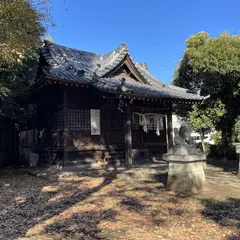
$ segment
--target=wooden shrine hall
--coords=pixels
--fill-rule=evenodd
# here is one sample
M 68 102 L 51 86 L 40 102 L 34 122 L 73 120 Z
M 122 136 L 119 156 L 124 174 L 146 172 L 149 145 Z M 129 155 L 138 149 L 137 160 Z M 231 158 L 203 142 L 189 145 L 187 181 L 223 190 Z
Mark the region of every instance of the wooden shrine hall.
M 136 163 L 141 159 L 156 156 L 160 157 L 167 152 L 168 146 L 173 143 L 172 130 L 172 104 L 177 103 L 185 103 L 190 104 L 204 100 L 202 96 L 190 93 L 185 89 L 162 83 L 150 74 L 146 64 L 134 62 L 125 43 L 121 44 L 118 48 L 104 55 L 100 55 L 70 48 L 45 41 L 41 52 L 39 74 L 38 80 L 34 87 L 34 102 L 37 107 L 35 125 L 29 128 L 26 133 L 21 133 L 22 142 L 32 144 L 36 152 L 49 161 L 61 161 L 65 164 L 76 162 L 84 164 L 97 162 L 108 163 L 125 163 L 129 165 Z M 28 141 L 24 141 L 24 137 L 28 136 Z

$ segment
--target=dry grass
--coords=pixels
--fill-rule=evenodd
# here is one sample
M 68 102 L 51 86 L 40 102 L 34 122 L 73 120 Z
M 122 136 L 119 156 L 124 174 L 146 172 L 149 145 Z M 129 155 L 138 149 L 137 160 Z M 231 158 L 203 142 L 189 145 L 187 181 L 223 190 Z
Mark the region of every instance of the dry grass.
M 240 239 L 239 231 L 240 225 L 240 198 L 228 196 L 221 196 L 205 199 L 207 195 L 200 197 L 189 197 L 166 191 L 161 183 L 152 181 L 137 181 L 127 182 L 111 176 L 100 177 L 96 176 L 71 175 L 50 180 L 46 180 L 29 175 L 23 172 L 15 171 L 0 172 L 0 239 L 29 239 L 33 240 L 56 239 L 139 239 L 149 240 L 156 239 L 202 239 Z M 216 188 L 212 187 L 216 193 Z

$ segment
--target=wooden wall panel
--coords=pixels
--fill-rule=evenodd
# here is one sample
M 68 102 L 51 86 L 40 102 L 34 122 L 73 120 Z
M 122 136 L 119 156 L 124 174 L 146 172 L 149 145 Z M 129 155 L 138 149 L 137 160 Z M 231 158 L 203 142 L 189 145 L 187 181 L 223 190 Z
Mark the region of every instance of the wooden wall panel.
M 2 137 L 1 142 L 2 147 L 1 145 L 0 167 L 9 165 L 16 164 L 18 161 L 18 136 L 17 131 L 15 127 L 15 122 L 8 119 L 0 119 L 1 137 Z

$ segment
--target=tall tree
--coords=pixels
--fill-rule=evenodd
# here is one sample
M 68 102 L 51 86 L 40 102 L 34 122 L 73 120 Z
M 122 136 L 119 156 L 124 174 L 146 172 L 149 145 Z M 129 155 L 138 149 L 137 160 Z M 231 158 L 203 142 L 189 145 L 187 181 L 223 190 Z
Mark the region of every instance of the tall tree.
M 22 0 L 2 0 L 0 3 L 0 24 L 1 28 L 0 49 L 0 66 L 2 70 L 6 70 L 14 68 L 17 65 L 22 63 L 23 58 L 27 56 L 29 48 L 35 48 L 39 46 L 41 42 L 41 37 L 45 32 L 45 28 L 43 23 L 46 18 L 48 12 L 36 9 L 30 1 Z
M 51 0 L 1 0 L 0 3 L 0 114 L 13 114 L 17 108 L 18 103 L 20 98 L 25 97 L 29 86 L 29 80 L 33 81 L 36 75 L 39 53 L 39 49 L 41 45 L 41 39 L 44 35 L 49 25 L 53 25 L 50 12 L 50 5 Z
M 214 103 L 220 101 L 225 107 L 224 111 L 222 115 L 215 124 L 215 128 L 222 130 L 222 139 L 223 143 L 227 143 L 231 141 L 233 127 L 236 121 L 239 109 L 239 102 L 240 96 L 239 92 L 240 74 L 240 36 L 231 36 L 226 32 L 222 33 L 218 38 L 210 38 L 208 34 L 209 33 L 201 32 L 190 37 L 186 42 L 187 47 L 186 48 L 183 59 L 175 72 L 175 77 L 173 84 L 178 86 L 185 87 L 194 92 L 200 91 L 203 94 L 210 94 L 210 100 Z

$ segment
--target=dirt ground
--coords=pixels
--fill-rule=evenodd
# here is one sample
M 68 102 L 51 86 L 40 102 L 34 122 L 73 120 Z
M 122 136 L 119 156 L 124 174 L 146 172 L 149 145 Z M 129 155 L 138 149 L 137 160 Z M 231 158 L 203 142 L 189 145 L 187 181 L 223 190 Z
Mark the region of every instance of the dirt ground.
M 161 180 L 141 180 L 125 181 L 114 174 L 108 174 L 101 176 L 95 174 L 83 175 L 78 173 L 54 175 L 50 178 L 44 179 L 30 175 L 24 171 L 9 169 L 0 171 L 0 239 L 26 239 L 30 240 L 61 239 L 120 239 L 133 240 L 142 239 L 146 240 L 161 239 L 180 239 L 229 240 L 240 239 L 240 181 L 233 173 L 210 168 L 207 173 L 208 188 L 202 194 L 195 196 L 187 196 L 171 192 L 166 192 Z

